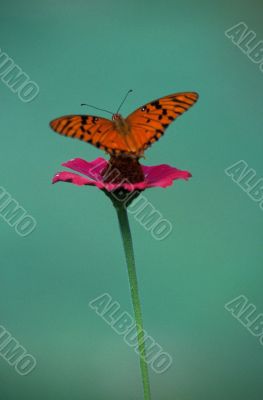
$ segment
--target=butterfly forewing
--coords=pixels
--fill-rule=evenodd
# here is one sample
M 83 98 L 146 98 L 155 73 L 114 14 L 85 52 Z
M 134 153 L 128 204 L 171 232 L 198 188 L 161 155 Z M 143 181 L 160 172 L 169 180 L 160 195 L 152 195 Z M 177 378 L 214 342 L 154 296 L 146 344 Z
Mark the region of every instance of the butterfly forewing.
M 131 127 L 131 131 L 138 148 L 138 155 L 146 149 L 163 135 L 167 127 L 178 117 L 190 108 L 198 100 L 198 94 L 194 92 L 185 92 L 183 93 L 176 93 L 153 101 L 139 108 L 127 117 L 127 121 Z
M 50 125 L 52 129 L 58 133 L 69 137 L 76 138 L 90 143 L 99 148 L 107 150 L 104 145 L 103 147 L 101 141 L 108 133 L 114 129 L 113 122 L 105 118 L 93 116 L 81 115 L 67 115 L 69 116 L 64 116 L 51 121 Z

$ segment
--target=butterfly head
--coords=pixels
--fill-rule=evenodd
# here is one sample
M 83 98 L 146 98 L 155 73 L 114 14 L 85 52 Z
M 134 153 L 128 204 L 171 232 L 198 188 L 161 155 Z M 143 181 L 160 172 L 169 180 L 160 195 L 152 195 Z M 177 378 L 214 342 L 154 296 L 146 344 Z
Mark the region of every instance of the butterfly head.
M 121 115 L 122 114 L 116 113 L 112 115 L 112 119 L 113 121 L 120 120 L 122 118 Z

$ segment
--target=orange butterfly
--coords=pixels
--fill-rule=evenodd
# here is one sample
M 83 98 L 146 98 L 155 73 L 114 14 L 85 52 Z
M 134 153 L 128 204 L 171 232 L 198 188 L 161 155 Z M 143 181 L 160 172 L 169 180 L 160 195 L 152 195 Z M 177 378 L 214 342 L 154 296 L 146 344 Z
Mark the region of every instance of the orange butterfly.
M 69 115 L 58 118 L 52 121 L 50 125 L 53 130 L 63 135 L 82 140 L 89 143 L 103 150 L 112 155 L 125 155 L 137 157 L 141 157 L 146 149 L 163 135 L 167 127 L 179 116 L 189 109 L 198 100 L 198 94 L 194 92 L 185 92 L 170 95 L 160 98 L 140 107 L 126 118 L 123 118 L 118 112 L 112 115 L 112 121 L 103 117 L 84 115 Z

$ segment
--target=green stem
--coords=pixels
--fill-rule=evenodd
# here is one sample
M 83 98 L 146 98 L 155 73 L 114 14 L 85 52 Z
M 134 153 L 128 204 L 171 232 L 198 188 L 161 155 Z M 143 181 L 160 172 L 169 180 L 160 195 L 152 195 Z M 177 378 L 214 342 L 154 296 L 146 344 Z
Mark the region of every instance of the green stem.
M 116 208 L 119 222 L 127 264 L 130 287 L 131 294 L 135 318 L 136 324 L 138 345 L 140 357 L 140 363 L 142 380 L 144 392 L 144 400 L 151 400 L 150 385 L 149 380 L 148 369 L 146 361 L 145 362 L 146 352 L 144 342 L 144 336 L 142 315 L 138 287 L 138 283 L 137 279 L 134 255 L 132 240 L 126 206 L 120 206 Z

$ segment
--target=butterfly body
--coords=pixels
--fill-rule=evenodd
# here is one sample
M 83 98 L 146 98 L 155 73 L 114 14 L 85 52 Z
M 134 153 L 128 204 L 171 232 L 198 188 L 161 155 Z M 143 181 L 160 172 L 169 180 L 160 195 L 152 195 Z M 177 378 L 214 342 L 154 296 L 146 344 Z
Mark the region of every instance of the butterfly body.
M 170 95 L 153 101 L 137 109 L 126 118 L 117 113 L 112 115 L 112 121 L 102 117 L 83 115 L 70 115 L 58 118 L 54 120 L 50 123 L 52 129 L 61 134 L 88 142 L 112 155 L 124 155 L 138 158 L 143 156 L 145 150 L 161 137 L 164 133 L 167 127 L 179 116 L 190 108 L 198 100 L 198 94 L 194 92 L 185 92 Z
M 128 121 L 119 114 L 114 114 L 112 118 L 114 125 L 115 129 L 119 132 L 120 135 L 125 136 L 130 134 L 131 127 L 130 126 L 127 122 Z

